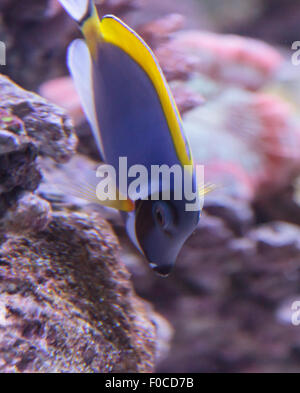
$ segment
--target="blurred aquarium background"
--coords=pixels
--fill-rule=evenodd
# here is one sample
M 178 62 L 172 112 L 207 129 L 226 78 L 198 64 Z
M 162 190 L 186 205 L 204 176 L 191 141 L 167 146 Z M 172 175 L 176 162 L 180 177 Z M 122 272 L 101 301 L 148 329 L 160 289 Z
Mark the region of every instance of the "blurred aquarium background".
M 105 213 L 105 217 L 112 225 L 121 245 L 120 257 L 131 274 L 135 292 L 150 304 L 161 317 L 155 344 L 161 348 L 152 369 L 161 372 L 300 372 L 300 321 L 298 326 L 292 306 L 300 296 L 300 65 L 292 64 L 293 42 L 300 41 L 300 1 L 288 0 L 103 0 L 98 7 L 100 14 L 114 13 L 140 33 L 154 51 L 165 73 L 180 109 L 195 161 L 205 165 L 205 181 L 216 185 L 216 189 L 205 197 L 205 204 L 199 226 L 182 250 L 172 275 L 166 279 L 156 277 L 128 241 L 124 228 L 116 216 Z M 80 36 L 76 26 L 56 0 L 0 0 L 0 40 L 5 42 L 7 50 L 6 66 L 1 66 L 0 71 L 26 90 L 33 91 L 66 110 L 72 118 L 79 141 L 76 155 L 64 166 L 42 159 L 40 165 L 45 168 L 44 179 L 35 193 L 49 202 L 53 211 L 59 211 L 60 196 L 49 191 L 54 183 L 80 172 L 89 171 L 100 159 L 65 64 L 66 50 L 72 39 Z M 66 202 L 73 211 L 94 211 L 91 207 L 74 200 Z

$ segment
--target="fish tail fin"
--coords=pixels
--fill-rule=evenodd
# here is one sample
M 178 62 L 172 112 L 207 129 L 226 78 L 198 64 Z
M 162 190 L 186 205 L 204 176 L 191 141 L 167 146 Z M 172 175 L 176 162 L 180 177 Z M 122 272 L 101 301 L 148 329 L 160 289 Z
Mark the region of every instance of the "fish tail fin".
M 96 56 L 98 43 L 102 41 L 103 39 L 101 28 L 101 24 L 97 10 L 93 0 L 59 0 L 62 5 L 69 14 L 78 24 L 84 36 L 89 49 L 93 58 Z
M 211 183 L 207 183 L 202 186 L 200 186 L 198 190 L 199 190 L 199 196 L 203 197 L 204 196 L 214 191 L 219 188 L 217 185 Z

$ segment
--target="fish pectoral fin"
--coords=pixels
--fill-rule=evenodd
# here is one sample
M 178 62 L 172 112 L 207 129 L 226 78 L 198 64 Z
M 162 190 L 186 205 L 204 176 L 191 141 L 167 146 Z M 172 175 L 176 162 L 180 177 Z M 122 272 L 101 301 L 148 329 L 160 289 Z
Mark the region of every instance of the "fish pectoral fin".
M 102 180 L 97 177 L 97 172 L 92 170 L 85 169 L 84 174 L 84 178 L 79 176 L 72 171 L 69 171 L 66 165 L 66 172 L 68 175 L 67 181 L 64 177 L 61 182 L 57 180 L 55 185 L 58 190 L 65 195 L 80 199 L 89 203 L 98 204 L 102 206 L 113 208 L 122 211 L 129 212 L 135 210 L 135 205 L 133 201 L 122 194 L 114 185 L 114 181 L 106 180 L 105 184 L 111 183 L 110 185 L 104 193 L 104 186 L 98 189 L 98 186 Z
M 69 68 L 84 111 L 92 130 L 102 160 L 105 160 L 101 138 L 100 130 L 96 114 L 94 98 L 92 76 L 92 68 L 93 66 L 91 56 L 87 45 L 84 40 L 78 39 L 71 43 L 68 49 L 68 54 L 67 58 Z
M 112 184 L 104 191 L 103 187 L 96 186 L 94 189 L 96 200 L 97 198 L 97 203 L 107 207 L 110 207 L 122 211 L 129 212 L 134 211 L 135 207 L 135 203 L 130 199 L 123 194 L 118 188 L 113 185 L 113 181 Z M 106 180 L 105 184 L 108 182 Z

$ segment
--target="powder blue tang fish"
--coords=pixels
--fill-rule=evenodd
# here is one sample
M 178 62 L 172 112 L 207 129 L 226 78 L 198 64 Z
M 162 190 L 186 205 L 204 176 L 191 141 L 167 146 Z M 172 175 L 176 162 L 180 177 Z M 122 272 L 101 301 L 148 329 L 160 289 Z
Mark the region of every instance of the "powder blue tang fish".
M 162 71 L 153 53 L 141 37 L 117 17 L 110 15 L 104 16 L 100 21 L 93 1 L 85 0 L 59 0 L 65 9 L 79 25 L 85 39 L 73 41 L 68 50 L 68 65 L 80 97 L 83 108 L 91 126 L 99 151 L 104 162 L 118 168 L 119 157 L 127 157 L 129 167 L 136 165 L 144 165 L 150 172 L 153 165 L 188 166 L 193 190 L 197 190 L 196 177 L 191 152 L 183 131 L 181 117 Z M 146 258 L 154 270 L 161 275 L 169 274 L 184 243 L 198 225 L 200 211 L 200 203 L 194 211 L 186 211 L 186 197 L 177 200 L 175 193 L 175 186 L 184 188 L 184 179 L 179 184 L 174 181 L 169 183 L 170 199 L 165 201 L 162 195 L 163 185 L 161 179 L 152 189 L 151 178 L 142 198 L 121 200 L 119 197 L 112 206 L 122 212 L 128 235 L 134 244 Z M 158 200 L 153 200 L 153 189 L 158 196 Z

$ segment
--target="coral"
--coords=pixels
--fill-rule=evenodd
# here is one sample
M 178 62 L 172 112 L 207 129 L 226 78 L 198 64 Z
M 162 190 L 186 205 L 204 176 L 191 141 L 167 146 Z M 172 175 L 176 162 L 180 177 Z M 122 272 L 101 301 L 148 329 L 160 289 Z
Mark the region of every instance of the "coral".
M 169 40 L 172 34 L 173 33 L 179 30 L 183 27 L 185 21 L 183 16 L 179 14 L 169 14 L 162 18 L 145 24 L 140 27 L 138 32 L 143 36 L 143 38 L 152 49 L 156 48 L 163 43 Z
M 206 100 L 204 108 L 197 108 L 187 113 L 184 119 L 185 129 L 190 141 L 195 160 L 199 163 L 205 164 L 207 180 L 216 183 L 227 192 L 240 195 L 249 199 L 265 197 L 286 187 L 299 170 L 300 164 L 298 152 L 300 147 L 300 125 L 298 117 L 289 103 L 279 96 L 268 93 L 250 92 L 237 88 L 228 88 L 220 93 L 214 100 Z
M 212 33 L 197 31 L 176 32 L 170 41 L 160 45 L 155 52 L 169 80 L 176 79 L 186 79 L 190 74 L 195 72 L 207 75 L 216 80 L 244 87 L 248 89 L 256 90 L 265 84 L 273 76 L 283 63 L 283 59 L 279 52 L 267 44 L 261 41 L 243 37 L 230 35 L 223 35 Z

